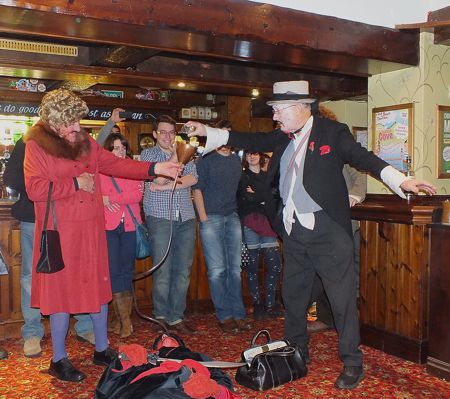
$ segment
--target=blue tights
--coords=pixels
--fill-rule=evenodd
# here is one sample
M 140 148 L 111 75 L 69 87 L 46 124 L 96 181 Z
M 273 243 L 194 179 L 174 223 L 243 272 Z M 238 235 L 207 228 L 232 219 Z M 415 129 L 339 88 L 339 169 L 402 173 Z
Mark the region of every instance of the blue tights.
M 69 326 L 70 314 L 68 313 L 56 313 L 50 315 L 50 323 L 53 351 L 53 356 L 52 360 L 56 362 L 67 356 L 65 341 Z M 90 315 L 93 325 L 95 340 L 95 351 L 105 351 L 108 347 L 107 328 L 108 306 L 107 304 L 102 304 L 99 313 L 91 313 Z

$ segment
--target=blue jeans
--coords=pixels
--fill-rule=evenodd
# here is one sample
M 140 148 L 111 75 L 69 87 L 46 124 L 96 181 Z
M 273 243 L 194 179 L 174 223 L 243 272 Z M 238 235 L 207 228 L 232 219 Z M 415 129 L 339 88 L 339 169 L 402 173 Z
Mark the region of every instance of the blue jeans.
M 41 314 L 39 308 L 30 308 L 31 287 L 33 252 L 33 244 L 35 223 L 20 221 L 21 235 L 21 252 L 22 256 L 20 284 L 21 282 L 21 308 L 24 320 L 24 324 L 22 328 L 22 336 L 25 340 L 34 337 L 42 338 L 44 335 L 44 327 L 41 321 Z M 86 315 L 78 315 L 74 317 L 78 320 L 75 326 L 76 334 L 85 334 L 93 331 L 92 322 L 90 317 L 87 313 Z
M 126 232 L 124 229 L 124 224 L 120 223 L 118 227 L 114 230 L 110 230 L 106 231 L 108 250 L 109 266 L 112 291 L 114 293 L 132 290 L 132 283 L 135 266 L 136 244 L 136 235 L 135 231 Z
M 155 318 L 163 319 L 170 325 L 176 324 L 183 320 L 186 306 L 186 298 L 190 280 L 190 274 L 193 260 L 194 250 L 196 239 L 196 219 L 192 219 L 185 221 L 173 221 L 173 236 L 170 250 L 166 259 L 160 268 L 153 273 L 153 286 L 152 290 L 153 306 L 153 311 Z M 157 218 L 150 216 L 146 216 L 146 221 L 150 234 L 150 240 L 152 248 L 153 264 L 157 264 L 163 257 L 166 251 L 170 236 L 170 221 L 162 218 Z
M 208 220 L 200 224 L 200 234 L 204 257 L 206 262 L 210 292 L 214 304 L 217 317 L 221 322 L 228 319 L 244 319 L 246 314 L 243 303 L 242 293 L 241 272 L 241 250 L 242 234 L 240 221 L 236 212 L 226 216 L 220 215 L 208 215 Z

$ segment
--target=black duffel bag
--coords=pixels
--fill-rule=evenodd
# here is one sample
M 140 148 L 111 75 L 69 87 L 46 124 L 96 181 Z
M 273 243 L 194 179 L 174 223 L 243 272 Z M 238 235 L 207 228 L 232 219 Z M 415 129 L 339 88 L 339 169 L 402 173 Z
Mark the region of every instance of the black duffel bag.
M 268 330 L 260 330 L 252 339 L 251 344 L 251 348 L 243 352 L 242 356 L 247 365 L 241 367 L 237 370 L 235 378 L 236 382 L 241 385 L 256 391 L 264 391 L 303 377 L 307 375 L 307 369 L 304 356 L 300 349 L 295 345 L 291 345 L 287 340 L 272 341 Z M 261 335 L 267 336 L 267 344 L 259 346 L 255 345 L 256 340 Z

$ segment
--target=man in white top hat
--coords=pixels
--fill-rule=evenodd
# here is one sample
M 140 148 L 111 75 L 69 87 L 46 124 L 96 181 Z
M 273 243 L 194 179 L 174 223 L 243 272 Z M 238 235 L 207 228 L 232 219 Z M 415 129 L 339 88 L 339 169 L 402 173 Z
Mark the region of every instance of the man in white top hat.
M 268 179 L 275 179 L 279 172 L 278 188 L 282 202 L 278 220 L 273 220 L 274 227 L 278 227 L 283 239 L 284 267 L 282 294 L 285 307 L 285 338 L 298 345 L 309 363 L 307 324 L 307 311 L 315 272 L 320 276 L 331 305 L 339 340 L 339 356 L 345 365 L 334 386 L 341 389 L 354 389 L 364 377 L 356 301 L 356 287 L 353 263 L 353 244 L 348 194 L 342 170 L 346 163 L 371 173 L 379 178 L 401 197 L 406 198 L 402 190 L 416 192 L 421 190 L 433 195 L 437 190 L 430 183 L 408 178 L 356 142 L 345 124 L 314 116 L 318 111 L 317 101 L 309 95 L 308 81 L 275 82 L 273 89 L 273 98 L 266 103 L 273 108 L 273 119 L 279 123 L 279 129 L 268 133 L 238 133 L 207 127 L 197 122 L 188 122 L 197 129 L 190 135 L 208 135 L 205 153 L 224 144 L 257 152 L 273 152 L 268 174 Z

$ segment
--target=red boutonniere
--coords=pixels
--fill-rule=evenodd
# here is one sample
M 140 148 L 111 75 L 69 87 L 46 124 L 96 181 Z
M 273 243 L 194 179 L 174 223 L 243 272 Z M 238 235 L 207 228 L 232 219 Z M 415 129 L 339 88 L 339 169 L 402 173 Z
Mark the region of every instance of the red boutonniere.
M 309 143 L 309 149 L 311 152 L 315 150 L 314 149 L 315 142 L 313 141 Z
M 320 155 L 322 156 L 330 153 L 331 151 L 331 149 L 329 145 L 324 145 L 319 148 L 320 150 Z

